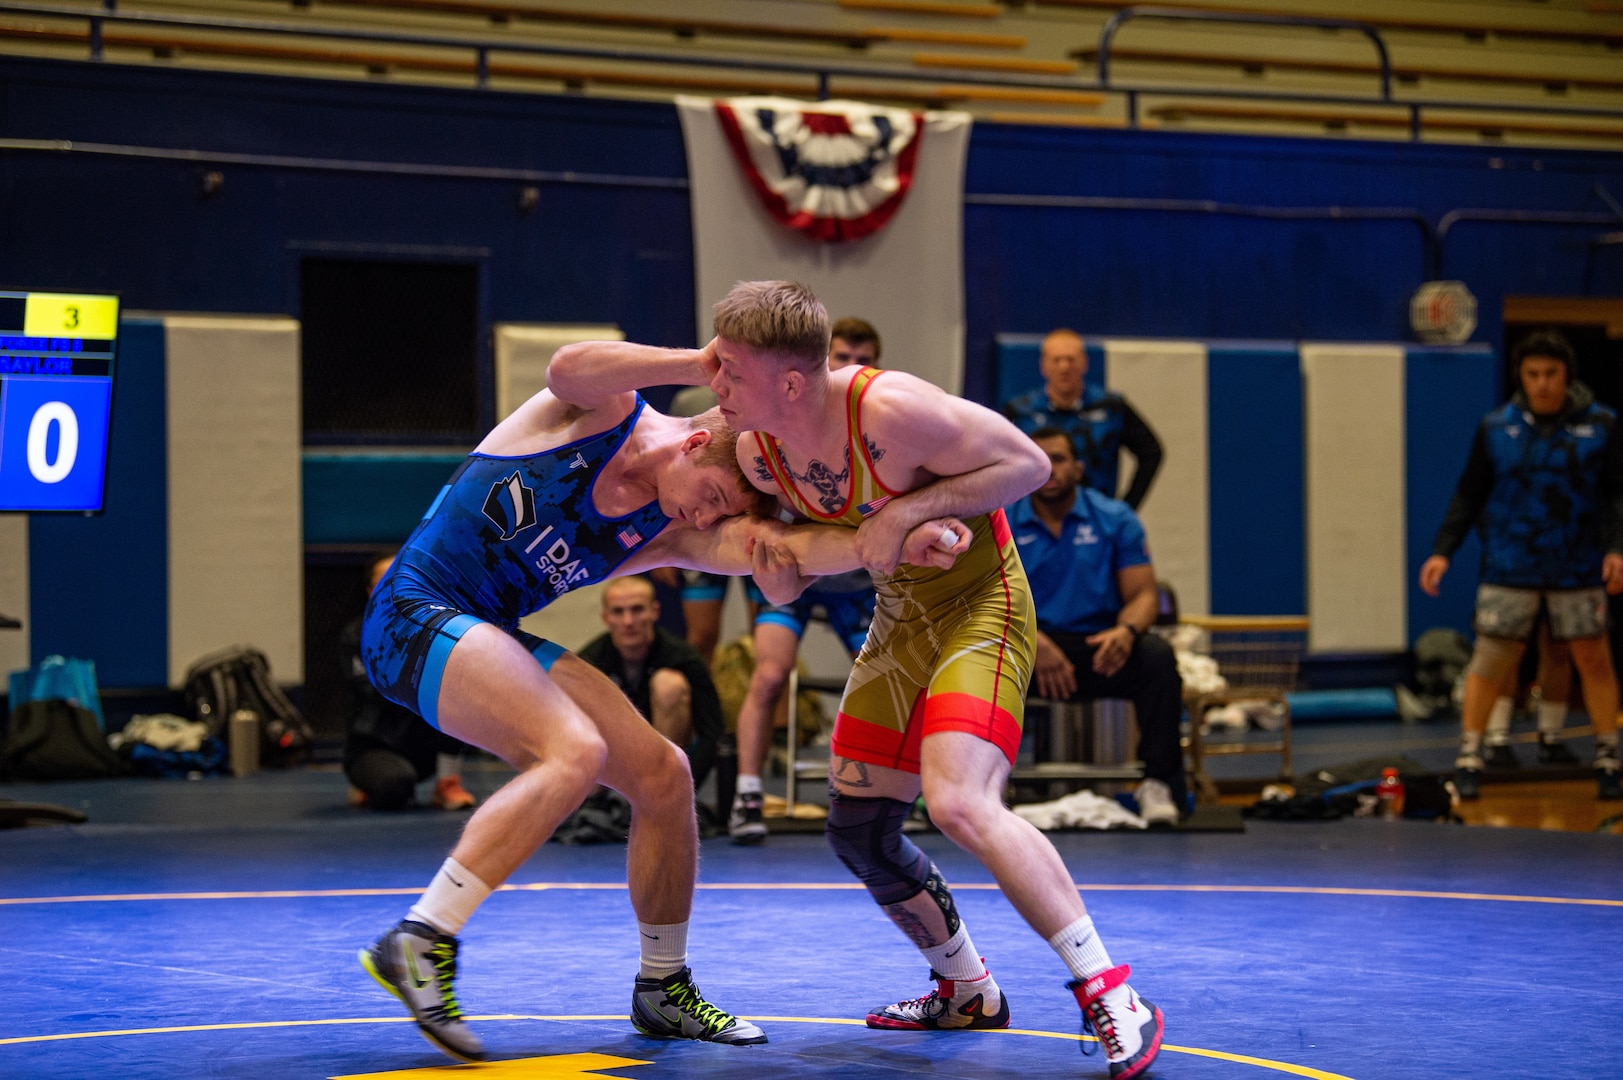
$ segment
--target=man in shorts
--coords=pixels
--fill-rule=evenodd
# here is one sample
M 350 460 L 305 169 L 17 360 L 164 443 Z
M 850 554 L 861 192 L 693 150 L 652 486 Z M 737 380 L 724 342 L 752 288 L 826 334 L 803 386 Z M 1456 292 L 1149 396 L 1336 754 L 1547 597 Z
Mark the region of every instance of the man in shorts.
M 1482 743 L 1490 712 L 1506 674 L 1516 668 L 1542 608 L 1553 640 L 1565 643 L 1582 678 L 1585 703 L 1596 737 L 1594 766 L 1599 799 L 1623 799 L 1618 752 L 1618 689 L 1607 634 L 1607 594 L 1623 593 L 1623 442 L 1617 433 L 1617 414 L 1574 378 L 1575 357 L 1569 343 L 1555 331 L 1538 331 L 1524 338 L 1511 353 L 1520 388 L 1509 402 L 1483 417 L 1468 458 L 1430 556 L 1420 569 L 1420 586 L 1435 597 L 1452 556 L 1474 524 L 1482 539 L 1482 568 L 1474 621 L 1477 637 L 1465 680 L 1460 751 L 1455 764 L 1455 781 L 1461 798 L 1478 798 L 1483 764 Z
M 368 676 L 382 693 L 446 733 L 496 753 L 519 773 L 473 813 L 451 855 L 406 917 L 359 956 L 368 972 L 407 1005 L 428 1041 L 459 1061 L 481 1060 L 483 1046 L 464 1021 L 454 990 L 459 931 L 483 899 L 521 865 L 599 782 L 626 795 L 634 813 L 628 847 L 628 887 L 643 949 L 631 1007 L 633 1025 L 645 1035 L 733 1044 L 764 1043 L 765 1034 L 703 999 L 686 964 L 686 940 L 697 866 L 697 836 L 690 773 L 683 753 L 644 720 L 606 676 L 561 648 L 517 629 L 518 619 L 574 588 L 665 564 L 756 577 L 769 597 L 788 600 L 798 593 L 798 569 L 819 570 L 812 530 L 770 545 L 756 541 L 788 532 L 773 520 L 738 516 L 760 504 L 737 470 L 734 434 L 715 412 L 691 420 L 668 417 L 646 407 L 634 384 L 597 378 L 623 347 L 702 365 L 698 352 L 593 343 L 561 348 L 549 366 L 548 387 L 492 430 L 444 487 L 370 599 L 361 642 Z M 950 562 L 951 554 L 928 550 L 941 525 L 911 549 L 922 559 Z M 856 559 L 833 543 L 826 572 L 849 570 Z M 787 550 L 796 562 L 774 563 Z
M 796 664 L 800 642 L 813 615 L 819 610 L 853 659 L 859 654 L 871 624 L 876 597 L 869 573 L 860 569 L 848 573 L 821 578 L 790 604 L 768 606 L 757 611 L 753 621 L 754 667 L 738 720 L 738 786 L 728 819 L 728 830 L 734 844 L 759 845 L 769 833 L 764 818 L 764 796 L 761 775 L 765 765 L 777 706 Z M 876 329 L 863 319 L 848 316 L 833 324 L 828 357 L 829 370 L 836 372 L 852 365 L 878 368 L 883 344 Z M 792 731 L 786 737 L 797 738 L 799 733 Z
M 1065 961 L 1085 1025 L 1097 1032 L 1117 1080 L 1142 1075 L 1160 1050 L 1162 1013 L 1131 990 L 1127 965 L 1113 966 L 1062 860 L 1048 839 L 1005 807 L 1001 796 L 1017 747 L 1033 658 L 1031 598 L 1002 508 L 1041 485 L 1051 472 L 1046 454 L 1001 416 L 904 373 L 857 367 L 828 372 L 828 315 L 808 288 L 787 282 L 742 282 L 715 307 L 715 339 L 696 357 L 659 363 L 621 357 L 634 371 L 618 377 L 652 383 L 711 384 L 730 423 L 743 432 L 737 448 L 746 476 L 808 519 L 855 529 L 856 550 L 874 577 L 878 600 L 873 626 L 847 685 L 833 739 L 828 837 L 835 851 L 930 963 L 937 987 L 922 998 L 877 1007 L 866 1016 L 870 1027 L 941 1030 L 1008 1027 L 1011 1010 L 968 936 L 946 883 L 930 859 L 903 834 L 903 824 L 922 789 L 936 826 L 990 869 L 1013 906 Z M 919 535 L 945 515 L 963 516 L 968 528 L 950 538 L 958 558 L 951 568 L 918 565 Z

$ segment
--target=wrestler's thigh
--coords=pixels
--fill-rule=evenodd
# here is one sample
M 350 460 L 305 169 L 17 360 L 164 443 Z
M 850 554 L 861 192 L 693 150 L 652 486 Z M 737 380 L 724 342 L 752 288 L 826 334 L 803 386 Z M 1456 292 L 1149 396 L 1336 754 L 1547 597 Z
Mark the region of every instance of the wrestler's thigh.
M 872 798 L 889 798 L 907 802 L 915 800 L 921 792 L 920 775 L 903 770 L 833 754 L 830 759 L 829 778 L 831 788 L 846 796 Z
M 557 755 L 595 752 L 603 740 L 584 712 L 518 641 L 491 624 L 481 622 L 466 631 L 451 650 L 440 684 L 436 713 L 440 729 L 458 739 L 482 747 L 520 770 Z
M 552 665 L 550 674 L 557 686 L 584 711 L 608 747 L 608 759 L 601 777 L 602 783 L 623 793 L 637 785 L 638 780 L 674 767 L 686 768 L 685 755 L 641 716 L 622 692 L 605 674 L 572 653 L 564 653 Z

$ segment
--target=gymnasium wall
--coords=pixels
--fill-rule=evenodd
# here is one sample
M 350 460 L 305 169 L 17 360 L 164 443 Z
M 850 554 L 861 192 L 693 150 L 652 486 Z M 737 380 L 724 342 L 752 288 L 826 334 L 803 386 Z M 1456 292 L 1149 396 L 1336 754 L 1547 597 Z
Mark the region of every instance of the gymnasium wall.
M 1601 227 L 1463 220 L 1434 248 L 1428 228 L 1455 208 L 1594 213 L 1623 190 L 1623 155 L 1598 153 L 981 125 L 971 134 L 964 225 L 968 397 L 997 399 L 996 336 L 1072 325 L 1100 341 L 1185 343 L 1143 354 L 1135 401 L 1169 377 L 1177 390 L 1165 428 L 1179 437 L 1161 488 L 1192 493 L 1185 511 L 1151 528 L 1170 560 L 1174 541 L 1213 611 L 1308 606 L 1309 512 L 1271 494 L 1310 474 L 1311 455 L 1280 453 L 1311 407 L 1294 342 L 1404 342 L 1408 296 L 1427 277 L 1462 277 L 1481 302 L 1477 340 L 1497 352 L 1503 296 L 1623 293 L 1623 245 L 1596 243 Z M 614 323 L 631 339 L 681 346 L 699 341 L 684 149 L 672 105 L 6 58 L 0 68 L 0 280 L 13 287 L 119 291 L 128 310 L 299 316 L 299 264 L 307 256 L 471 263 L 480 279 L 482 425 L 495 420 L 493 328 L 499 323 Z M 0 610 L 34 611 L 30 655 L 83 611 L 118 612 L 94 644 L 126 659 L 103 663 L 106 685 L 148 685 L 174 673 L 176 630 L 171 562 L 172 517 L 140 499 L 175 454 L 159 425 L 114 459 L 109 500 L 133 499 L 93 521 L 30 520 L 30 551 L 48 553 L 25 574 L 0 566 Z M 1393 367 L 1380 408 L 1403 409 L 1404 457 L 1383 459 L 1382 470 L 1402 472 L 1405 583 L 1445 504 L 1470 434 L 1427 421 L 1434 401 L 1463 416 L 1486 408 L 1501 385 L 1497 365 L 1476 350 L 1484 384 L 1461 392 L 1449 367 L 1403 349 L 1401 396 Z M 122 395 L 162 394 L 133 374 L 141 363 L 163 371 L 162 325 L 127 337 L 114 438 L 131 435 Z M 1454 621 L 1394 592 L 1359 633 L 1393 641 L 1397 605 L 1407 630 Z M 365 450 L 308 453 L 304 476 L 318 470 L 365 468 Z M 1036 198 L 1071 196 L 1161 201 L 1079 207 L 1024 205 Z M 98 153 L 32 149 L 14 140 L 67 140 Z M 1371 219 L 1329 215 L 1333 206 L 1388 208 Z M 0 544 L 15 545 L 19 520 L 0 518 Z M 16 656 L 18 635 L 0 632 L 0 656 Z M 1214 424 L 1217 414 L 1258 417 L 1250 426 Z M 250 388 L 224 382 L 218 400 L 232 402 Z M 119 559 L 154 570 L 123 574 L 110 561 Z M 1278 207 L 1309 208 L 1307 218 L 1278 217 Z M 1180 377 L 1199 361 L 1204 386 Z M 212 195 L 202 181 L 212 169 L 223 177 Z
M 239 643 L 264 650 L 278 678 L 295 683 L 303 681 L 303 646 L 298 344 L 296 323 L 282 317 L 171 316 L 122 320 L 114 390 L 105 509 L 100 515 L 38 514 L 9 519 L 27 523 L 7 550 L 8 573 L 0 582 L 0 610 L 23 615 L 24 630 L 9 634 L 14 667 L 37 662 L 53 652 L 94 659 L 103 687 L 179 686 L 186 666 L 205 653 Z
M 1500 396 L 1496 352 L 1484 346 L 1430 347 L 1397 343 L 1327 343 L 1255 340 L 1089 339 L 1088 382 L 1123 394 L 1158 435 L 1166 460 L 1140 510 L 1159 578 L 1174 585 L 1183 611 L 1229 615 L 1311 615 L 1314 652 L 1399 652 L 1432 625 L 1469 629 L 1479 554 L 1474 536 L 1456 555 L 1440 597 L 1425 597 L 1415 583 L 1462 468 L 1476 424 Z M 1005 398 L 1037 384 L 1038 335 L 1002 335 L 996 385 Z M 1120 484 L 1125 490 L 1134 464 L 1124 453 Z

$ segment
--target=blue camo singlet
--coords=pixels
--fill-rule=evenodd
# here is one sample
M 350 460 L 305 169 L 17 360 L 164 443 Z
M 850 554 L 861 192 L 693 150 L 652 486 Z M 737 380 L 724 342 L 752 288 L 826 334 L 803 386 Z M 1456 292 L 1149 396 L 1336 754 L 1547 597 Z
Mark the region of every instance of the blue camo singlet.
M 609 430 L 541 453 L 516 457 L 471 453 L 440 492 L 370 599 L 363 626 L 362 653 L 370 679 L 386 696 L 434 721 L 435 704 L 428 693 L 419 708 L 419 688 L 430 682 L 436 690 L 451 645 L 477 620 L 492 623 L 530 646 L 542 643 L 517 630 L 519 620 L 572 590 L 604 580 L 670 523 L 655 500 L 620 518 L 599 515 L 592 500 L 596 480 L 637 423 L 646 405 L 640 396 L 629 416 Z

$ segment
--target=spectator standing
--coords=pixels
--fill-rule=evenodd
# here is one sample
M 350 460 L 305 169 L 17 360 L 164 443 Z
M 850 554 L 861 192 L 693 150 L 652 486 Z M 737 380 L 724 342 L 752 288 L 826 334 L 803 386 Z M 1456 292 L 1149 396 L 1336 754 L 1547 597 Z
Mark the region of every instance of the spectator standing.
M 1039 429 L 1031 436 L 1050 458 L 1053 470 L 1048 482 L 1009 510 L 1009 524 L 1032 587 L 1037 616 L 1035 690 L 1054 702 L 1122 697 L 1133 702 L 1140 732 L 1139 754 L 1147 774 L 1136 790 L 1141 816 L 1152 825 L 1174 826 L 1188 800 L 1179 728 L 1182 711 L 1182 684 L 1171 645 L 1147 631 L 1157 620 L 1160 598 L 1142 524 L 1129 506 L 1082 484 L 1085 466 L 1077 458 L 1069 433 L 1053 427 Z
M 1461 798 L 1478 798 L 1483 759 L 1482 744 L 1490 710 L 1507 673 L 1518 665 L 1541 608 L 1548 616 L 1550 638 L 1566 643 L 1582 679 L 1585 704 L 1596 735 L 1595 769 L 1599 799 L 1623 798 L 1619 775 L 1617 723 L 1618 689 L 1607 637 L 1607 594 L 1623 593 L 1623 443 L 1617 436 L 1617 414 L 1574 378 L 1575 355 L 1565 338 L 1553 331 L 1538 331 L 1521 340 L 1511 354 L 1519 388 L 1510 401 L 1483 417 L 1432 552 L 1420 569 L 1420 586 L 1435 597 L 1452 556 L 1474 524 L 1482 540 L 1482 567 L 1474 620 L 1477 637 L 1465 681 L 1460 749 L 1454 779 Z
M 1119 489 L 1119 451 L 1124 449 L 1135 458 L 1134 474 L 1122 499 L 1134 511 L 1141 505 L 1163 460 L 1163 447 L 1153 431 L 1121 395 L 1110 391 L 1090 392 L 1085 383 L 1088 361 L 1083 339 L 1074 331 L 1063 328 L 1052 330 L 1042 341 L 1040 369 L 1046 385 L 1015 398 L 1003 405 L 1002 413 L 1028 435 L 1048 426 L 1070 435 L 1082 464 L 1082 483 L 1115 499 Z

